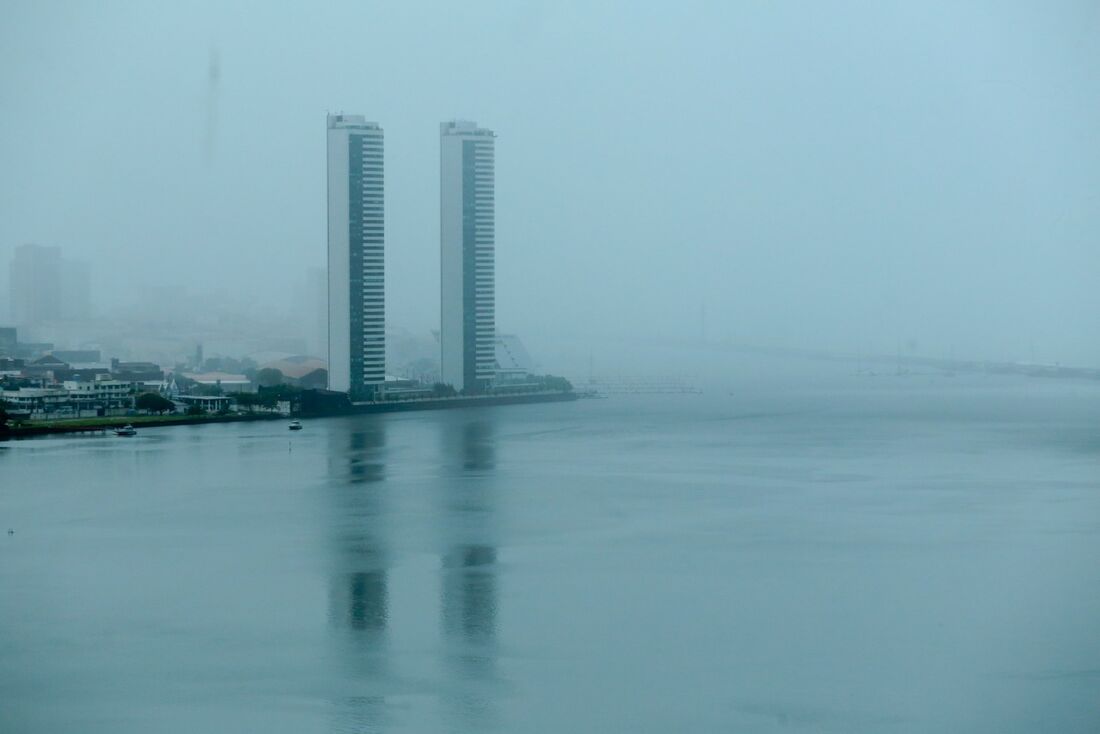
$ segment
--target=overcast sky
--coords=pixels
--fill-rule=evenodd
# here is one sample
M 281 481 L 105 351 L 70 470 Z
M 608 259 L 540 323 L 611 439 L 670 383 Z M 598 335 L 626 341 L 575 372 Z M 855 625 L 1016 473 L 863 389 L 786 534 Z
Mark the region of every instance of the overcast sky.
M 927 354 L 1100 363 L 1100 2 L 861 2 L 300 4 L 6 2 L 0 30 L 0 259 L 23 242 L 59 245 L 71 256 L 92 261 L 100 306 L 126 302 L 129 282 L 188 281 L 247 289 L 259 300 L 283 306 L 305 269 L 325 262 L 325 113 L 362 113 L 386 129 L 387 319 L 393 324 L 423 331 L 438 324 L 438 122 L 458 116 L 497 130 L 498 326 L 530 336 L 605 335 L 667 339 L 682 335 L 781 346 L 891 352 L 904 342 Z

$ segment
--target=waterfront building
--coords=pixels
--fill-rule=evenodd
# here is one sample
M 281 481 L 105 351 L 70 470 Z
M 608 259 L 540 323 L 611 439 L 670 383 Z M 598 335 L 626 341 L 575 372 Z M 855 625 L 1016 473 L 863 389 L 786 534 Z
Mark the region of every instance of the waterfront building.
M 132 399 L 131 395 L 134 390 L 134 383 L 126 381 L 107 379 L 99 379 L 98 374 L 94 380 L 66 380 L 62 384 L 69 395 L 71 402 L 76 403 L 78 412 L 90 408 L 102 407 L 108 410 L 112 409 L 132 406 Z M 109 378 L 108 374 L 101 376 Z
M 384 289 L 384 134 L 378 123 L 366 121 L 363 116 L 338 114 L 327 117 L 328 283 L 328 383 L 330 389 L 349 393 L 353 399 L 370 399 L 379 396 L 385 380 Z
M 59 413 L 71 412 L 69 392 L 62 387 L 21 387 L 14 390 L 3 390 L 3 398 L 10 412 L 26 413 L 25 417 L 29 419 L 35 419 Z
M 248 392 L 256 392 L 255 385 L 246 375 L 214 371 L 198 373 L 185 372 L 181 375 L 205 388 L 220 388 L 223 393 Z
M 489 387 L 495 377 L 495 205 L 495 133 L 468 121 L 450 121 L 440 125 L 441 225 L 441 380 L 459 390 L 476 393 Z

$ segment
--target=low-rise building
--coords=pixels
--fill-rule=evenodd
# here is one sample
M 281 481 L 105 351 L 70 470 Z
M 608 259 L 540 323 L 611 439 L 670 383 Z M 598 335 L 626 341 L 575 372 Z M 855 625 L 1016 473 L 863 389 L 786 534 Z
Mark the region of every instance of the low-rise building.
M 219 387 L 223 393 L 244 392 L 254 392 L 255 388 L 246 375 L 220 372 L 207 372 L 205 373 L 183 373 L 183 376 L 205 387 Z
M 112 357 L 110 369 L 115 378 L 132 382 L 141 382 L 162 381 L 165 376 L 163 369 L 157 364 L 150 362 L 124 362 Z
M 232 402 L 232 398 L 224 396 L 179 395 L 175 400 L 183 404 L 188 407 L 196 407 L 200 408 L 206 412 L 213 413 L 228 411 Z
M 101 356 L 100 351 L 96 349 L 76 350 L 55 350 L 51 351 L 52 356 L 71 365 L 91 363 L 99 363 Z
M 14 390 L 5 390 L 0 393 L 0 398 L 6 403 L 19 411 L 26 411 L 30 419 L 48 419 L 52 417 L 72 417 L 77 414 L 77 408 L 71 404 L 68 391 L 63 388 L 30 388 L 24 387 Z
M 16 376 L 22 374 L 22 370 L 25 364 L 25 360 L 4 357 L 0 357 L 0 376 Z
M 35 377 L 53 379 L 55 372 L 69 370 L 69 364 L 52 355 L 48 354 L 25 364 L 23 370 L 23 374 L 28 377 Z
M 96 379 L 92 381 L 78 381 L 68 380 L 63 383 L 64 388 L 68 391 L 71 396 L 78 398 L 105 401 L 116 404 L 128 400 L 133 391 L 134 383 L 110 379 Z

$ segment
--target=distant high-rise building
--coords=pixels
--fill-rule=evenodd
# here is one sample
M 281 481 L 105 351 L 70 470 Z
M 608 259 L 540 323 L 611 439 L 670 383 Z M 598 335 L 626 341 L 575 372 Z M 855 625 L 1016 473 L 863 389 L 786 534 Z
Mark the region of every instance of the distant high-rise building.
M 494 237 L 495 133 L 467 121 L 442 122 L 440 129 L 441 182 L 441 372 L 443 381 L 468 392 L 481 392 L 489 386 L 495 375 L 495 241 Z
M 27 244 L 16 248 L 10 267 L 10 301 L 11 320 L 18 325 L 36 325 L 64 319 L 85 319 L 90 315 L 90 280 L 88 263 L 63 259 L 60 247 Z
M 11 309 L 12 320 L 18 327 L 57 320 L 62 317 L 61 289 L 62 285 L 62 260 L 60 248 L 26 244 L 16 248 L 10 267 Z
M 338 114 L 327 117 L 328 215 L 328 356 L 330 389 L 350 393 L 353 398 L 372 398 L 379 392 L 385 379 L 384 288 L 384 130 L 376 123 L 366 121 L 363 116 Z
M 7 356 L 14 355 L 18 344 L 17 329 L 14 327 L 0 327 L 0 356 Z

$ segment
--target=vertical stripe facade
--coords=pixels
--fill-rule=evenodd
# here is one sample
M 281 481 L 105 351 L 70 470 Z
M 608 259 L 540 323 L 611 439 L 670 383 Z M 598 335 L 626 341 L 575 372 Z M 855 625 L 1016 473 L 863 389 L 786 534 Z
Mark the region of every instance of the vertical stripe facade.
M 470 122 L 455 121 L 441 124 L 441 354 L 441 370 L 444 381 L 468 392 L 482 392 L 491 387 L 496 375 L 495 337 L 495 134 Z
M 350 291 L 349 338 L 351 346 L 351 393 L 355 396 L 369 396 L 385 379 L 384 321 L 385 317 L 384 268 L 384 187 L 383 132 L 379 130 L 349 136 L 348 156 L 349 182 L 349 219 L 348 223 Z

